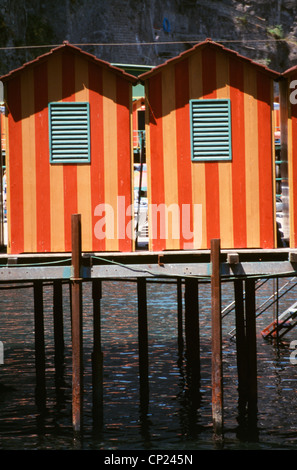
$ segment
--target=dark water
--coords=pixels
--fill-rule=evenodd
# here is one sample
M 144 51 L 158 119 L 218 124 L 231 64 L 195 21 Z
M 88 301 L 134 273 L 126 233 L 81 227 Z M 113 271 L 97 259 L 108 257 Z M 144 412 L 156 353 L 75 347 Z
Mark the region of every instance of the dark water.
M 184 357 L 178 354 L 177 339 L 176 285 L 152 283 L 148 284 L 149 369 L 149 404 L 146 417 L 141 412 L 139 401 L 137 308 L 136 284 L 132 282 L 104 282 L 102 302 L 102 347 L 104 355 L 104 426 L 101 436 L 93 434 L 91 360 L 93 341 L 91 286 L 85 283 L 83 291 L 84 315 L 84 435 L 82 439 L 74 438 L 71 423 L 71 354 L 70 329 L 69 286 L 64 286 L 64 311 L 65 357 L 62 382 L 58 381 L 55 373 L 52 307 L 52 286 L 44 288 L 45 312 L 46 365 L 46 399 L 45 408 L 40 408 L 36 402 L 35 391 L 34 321 L 33 310 L 33 292 L 31 288 L 12 290 L 1 290 L 0 322 L 0 339 L 4 344 L 4 364 L 0 366 L 0 450 L 65 449 L 134 449 L 211 450 L 216 447 L 213 438 L 211 406 L 211 352 L 210 287 L 208 283 L 199 286 L 201 361 L 201 403 L 198 409 L 192 407 L 187 388 Z M 234 312 L 223 319 L 224 401 L 224 419 L 225 429 L 222 447 L 226 449 L 294 449 L 297 445 L 297 367 L 290 363 L 290 342 L 297 338 L 297 331 L 292 331 L 278 346 L 263 339 L 260 332 L 273 319 L 273 308 L 257 319 L 258 395 L 257 438 L 250 439 L 242 432 L 238 418 L 237 376 L 235 346 L 228 333 L 234 326 Z M 273 281 L 268 281 L 257 294 L 257 303 L 261 302 L 273 293 Z M 223 307 L 233 300 L 232 284 L 227 283 L 222 286 Z M 280 312 L 296 300 L 296 289 L 280 300 L 279 307 Z

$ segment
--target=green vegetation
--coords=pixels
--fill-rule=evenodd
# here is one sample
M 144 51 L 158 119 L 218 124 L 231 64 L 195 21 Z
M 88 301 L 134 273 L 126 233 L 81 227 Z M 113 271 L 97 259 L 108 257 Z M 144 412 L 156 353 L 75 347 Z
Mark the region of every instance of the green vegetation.
M 275 25 L 277 26 L 269 27 L 267 29 L 267 33 L 274 37 L 276 39 L 282 39 L 284 38 L 284 34 L 283 30 L 282 25 Z

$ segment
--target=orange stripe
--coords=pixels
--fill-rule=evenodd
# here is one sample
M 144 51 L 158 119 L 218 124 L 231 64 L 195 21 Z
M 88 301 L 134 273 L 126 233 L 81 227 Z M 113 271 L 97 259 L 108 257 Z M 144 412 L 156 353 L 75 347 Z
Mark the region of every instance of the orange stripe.
M 92 224 L 91 201 L 91 187 L 90 164 L 77 164 L 77 212 L 81 214 L 82 251 L 92 251 Z M 88 63 L 80 58 L 76 57 L 75 60 L 75 84 L 76 94 L 75 101 L 84 102 L 89 102 L 88 65 Z
M 103 117 L 102 78 L 102 70 L 94 65 L 93 63 L 89 63 L 89 89 L 90 111 L 90 130 L 92 142 L 91 149 L 91 192 L 92 222 L 93 250 L 96 251 L 105 251 L 105 239 L 98 239 L 95 235 L 95 225 L 98 220 L 95 216 L 95 208 L 104 202 L 104 157 L 103 134 Z
M 163 125 L 163 151 L 164 173 L 166 176 L 164 180 L 165 200 L 166 213 L 165 217 L 166 229 L 166 249 L 180 249 L 179 219 L 178 196 L 177 156 L 176 149 L 176 125 L 175 106 L 174 67 L 168 67 L 162 71 L 162 103 Z
M 131 115 L 130 108 L 130 98 L 132 98 L 132 91 L 130 83 L 117 76 L 117 133 L 118 143 L 117 147 L 118 151 L 117 159 L 118 171 L 118 194 L 120 198 L 120 204 L 123 204 L 123 211 L 119 210 L 118 212 L 119 236 L 119 251 L 132 251 L 133 228 L 132 221 L 133 211 L 131 207 L 132 200 L 131 199 L 132 192 L 131 185 L 131 164 L 132 154 L 130 134 L 130 119 Z M 128 214 L 128 208 L 130 208 L 130 214 Z M 125 233 L 129 230 L 129 234 Z
M 8 246 L 8 252 L 13 253 L 24 252 L 23 204 L 23 180 L 22 175 L 23 171 L 22 154 L 22 130 L 21 119 L 22 115 L 21 108 L 21 82 L 19 76 L 7 83 L 7 100 L 9 104 L 8 127 L 8 138 L 9 140 L 7 160 L 8 192 L 9 197 L 8 202 L 8 229 L 9 233 Z
M 274 201 L 274 190 L 272 164 L 273 164 L 272 153 L 272 142 L 271 138 L 272 128 L 272 112 L 273 104 L 271 98 L 271 91 L 272 83 L 271 79 L 264 75 L 258 73 L 257 78 L 258 113 L 258 124 L 259 166 L 259 173 L 260 221 L 260 246 L 263 248 L 273 248 L 274 246 Z
M 104 178 L 105 200 L 107 212 L 106 213 L 106 249 L 109 251 L 117 251 L 119 248 L 118 244 L 117 221 L 117 191 L 114 190 L 117 188 L 118 167 L 117 160 L 117 135 L 115 135 L 114 123 L 118 122 L 117 121 L 116 88 L 116 77 L 110 72 L 104 69 L 103 74 L 103 105 L 104 127 Z
M 232 189 L 232 161 L 227 161 L 225 162 L 220 162 L 218 167 L 219 171 L 219 184 L 220 228 L 221 248 L 234 248 L 233 229 L 233 212 Z M 216 79 L 217 85 L 217 98 L 226 99 L 230 99 L 229 74 L 229 58 L 224 54 L 218 53 L 216 54 L 217 68 L 217 75 Z
M 193 206 L 197 207 L 201 209 L 201 218 L 200 215 L 200 211 L 198 211 L 198 217 L 196 217 L 194 212 L 194 248 L 198 249 L 207 247 L 206 202 L 205 177 L 205 162 L 191 162 L 192 172 L 192 196 Z M 200 99 L 203 93 L 202 86 L 202 70 L 201 51 L 197 51 L 194 55 L 189 58 L 189 91 L 190 99 Z
M 192 194 L 192 174 L 190 136 L 190 122 L 189 99 L 189 64 L 187 59 L 178 63 L 175 67 L 175 84 L 176 120 L 176 129 L 177 137 L 176 141 L 178 173 L 178 197 L 180 212 L 180 227 L 181 237 L 180 248 L 193 248 L 194 244 L 193 233 L 193 217 Z M 190 209 L 189 215 L 186 214 L 189 207 Z
M 245 248 L 247 243 L 246 240 L 246 222 L 245 169 L 245 144 L 244 113 L 244 95 L 243 91 L 244 81 L 243 63 L 230 59 L 230 70 L 229 74 L 230 78 L 231 119 L 232 145 L 232 198 L 233 202 L 234 244 L 234 248 Z
M 37 214 L 37 250 L 42 252 L 51 250 L 51 243 L 50 236 L 51 232 L 50 215 L 50 176 L 48 126 L 48 82 L 47 63 L 42 63 L 34 69 L 35 110 L 35 129 L 36 151 L 36 194 L 37 204 L 36 208 Z M 41 82 L 44 86 L 39 86 Z
M 258 154 L 258 122 L 257 99 L 257 88 L 256 73 L 254 69 L 249 66 L 244 66 L 244 89 L 245 93 L 244 100 L 245 114 L 244 112 L 245 126 L 245 153 L 246 157 L 245 161 L 246 187 L 246 208 L 247 244 L 248 248 L 260 247 L 260 238 L 259 195 L 259 177 Z
M 77 170 L 76 165 L 71 164 L 69 165 L 64 165 L 63 168 L 64 192 L 64 207 L 65 229 L 65 251 L 71 251 L 72 247 L 71 240 L 71 215 L 77 213 Z M 75 101 L 75 59 L 73 55 L 66 52 L 62 57 L 62 91 L 63 101 Z
M 218 162 L 206 162 L 205 167 L 206 195 L 206 209 L 207 231 L 207 246 L 209 249 L 211 239 L 216 238 L 220 238 L 220 224 L 219 201 L 219 177 Z M 216 54 L 214 50 L 208 48 L 202 50 L 202 69 L 203 91 L 204 99 L 211 98 L 216 98 Z
M 22 136 L 23 158 L 23 200 L 24 222 L 24 252 L 37 252 L 37 234 L 36 211 L 36 168 L 35 145 L 35 127 L 34 104 L 34 87 L 33 70 L 30 68 L 22 73 L 21 78 L 22 106 Z
M 65 222 L 64 217 L 64 194 L 63 171 L 63 165 L 51 164 L 50 167 L 50 197 L 51 221 L 50 225 L 51 229 L 50 236 L 51 234 L 51 251 L 56 252 L 63 252 L 65 249 L 65 241 L 64 226 Z M 48 96 L 49 102 L 56 102 L 62 100 L 62 66 L 61 55 L 53 55 L 48 62 Z
M 162 78 L 161 74 L 158 74 L 149 80 L 148 89 L 148 110 L 150 126 L 150 144 L 148 158 L 147 162 L 150 162 L 151 203 L 149 206 L 149 219 L 150 249 L 157 251 L 165 248 L 164 240 L 160 240 L 160 219 L 158 224 L 156 224 L 152 213 L 152 204 L 154 208 L 160 204 L 164 204 L 164 177 L 163 154 L 163 142 L 162 119 Z

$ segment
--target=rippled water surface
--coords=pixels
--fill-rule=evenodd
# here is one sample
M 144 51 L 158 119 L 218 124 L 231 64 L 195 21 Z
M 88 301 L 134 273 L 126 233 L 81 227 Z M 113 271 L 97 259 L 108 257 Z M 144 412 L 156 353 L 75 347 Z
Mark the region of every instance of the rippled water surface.
M 180 449 L 214 449 L 211 410 L 211 358 L 210 285 L 205 283 L 199 286 L 201 368 L 201 402 L 198 408 L 192 405 L 187 384 L 184 354 L 178 354 L 177 327 L 176 284 L 148 283 L 148 297 L 149 379 L 149 401 L 147 413 L 143 413 L 139 400 L 137 304 L 136 284 L 132 282 L 104 282 L 102 288 L 102 348 L 104 355 L 104 423 L 101 435 L 94 435 L 92 416 L 92 364 L 93 334 L 91 285 L 85 284 L 83 290 L 84 320 L 84 439 L 74 439 L 71 424 L 71 360 L 69 286 L 63 285 L 65 350 L 62 379 L 57 377 L 55 368 L 52 308 L 52 286 L 44 287 L 46 359 L 46 399 L 44 407 L 36 400 L 35 385 L 33 288 L 1 290 L 0 322 L 0 339 L 4 344 L 4 364 L 0 366 L 0 449 Z M 224 421 L 225 427 L 223 447 L 227 449 L 294 449 L 297 444 L 297 366 L 290 363 L 290 342 L 297 338 L 297 331 L 293 330 L 278 346 L 262 338 L 261 331 L 273 319 L 273 307 L 257 319 L 258 397 L 257 433 L 252 438 L 248 437 L 238 420 L 237 368 L 235 343 L 228 334 L 234 326 L 234 312 L 223 319 L 224 401 Z M 269 281 L 257 293 L 258 305 L 273 293 L 273 281 Z M 296 300 L 296 288 L 278 302 L 280 312 Z M 233 300 L 232 284 L 227 283 L 222 288 L 223 307 Z

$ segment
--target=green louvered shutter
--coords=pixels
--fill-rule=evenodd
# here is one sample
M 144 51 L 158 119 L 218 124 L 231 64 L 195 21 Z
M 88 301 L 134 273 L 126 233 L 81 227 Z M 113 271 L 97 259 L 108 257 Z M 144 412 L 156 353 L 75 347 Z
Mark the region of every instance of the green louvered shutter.
M 231 160 L 232 156 L 231 141 L 231 128 L 230 99 L 206 99 L 204 100 L 190 100 L 190 107 L 191 129 L 191 139 L 192 161 L 212 161 Z
M 90 163 L 90 134 L 89 111 L 89 103 L 79 102 L 59 102 L 59 103 L 49 103 L 49 126 L 50 158 L 50 163 Z

